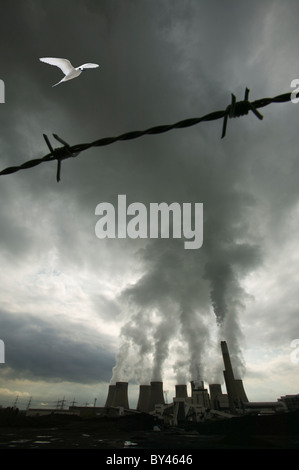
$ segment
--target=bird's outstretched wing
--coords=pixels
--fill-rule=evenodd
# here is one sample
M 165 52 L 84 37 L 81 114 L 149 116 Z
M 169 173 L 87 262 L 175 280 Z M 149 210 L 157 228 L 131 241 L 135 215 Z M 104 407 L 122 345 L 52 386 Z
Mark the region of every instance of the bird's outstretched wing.
M 44 57 L 46 58 L 40 58 L 39 60 L 48 64 L 56 66 L 60 68 L 65 75 L 66 75 L 72 71 L 74 70 L 74 68 L 70 62 L 69 60 L 60 58 Z
M 95 68 L 99 67 L 99 65 L 94 63 L 87 63 L 82 65 L 79 67 L 84 69 L 87 68 Z

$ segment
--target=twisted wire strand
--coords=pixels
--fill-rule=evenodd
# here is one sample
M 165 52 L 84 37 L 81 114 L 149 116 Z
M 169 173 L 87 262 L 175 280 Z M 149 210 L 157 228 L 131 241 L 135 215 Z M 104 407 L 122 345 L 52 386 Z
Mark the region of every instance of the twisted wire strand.
M 102 138 L 93 142 L 74 145 L 70 146 L 61 139 L 57 135 L 53 134 L 56 139 L 65 145 L 59 148 L 53 149 L 46 135 L 43 135 L 51 152 L 43 157 L 28 161 L 18 166 L 9 167 L 1 171 L 0 175 L 5 175 L 17 172 L 17 171 L 34 167 L 44 162 L 56 160 L 58 164 L 57 169 L 57 181 L 60 181 L 60 171 L 61 161 L 71 157 L 75 157 L 80 153 L 92 147 L 97 147 L 109 145 L 119 141 L 132 140 L 147 135 L 161 134 L 171 130 L 189 127 L 199 124 L 200 122 L 217 120 L 224 118 L 222 133 L 222 139 L 225 135 L 227 122 L 227 118 L 233 118 L 242 116 L 246 114 L 251 110 L 260 119 L 264 118 L 256 109 L 262 108 L 272 103 L 281 103 L 291 101 L 292 93 L 286 93 L 270 98 L 264 98 L 251 102 L 248 101 L 248 95 L 249 91 L 246 87 L 244 101 L 235 102 L 235 98 L 232 94 L 232 102 L 225 110 L 215 111 L 201 117 L 195 118 L 191 118 L 180 121 L 173 124 L 156 126 L 145 130 L 128 132 L 115 137 L 108 137 Z

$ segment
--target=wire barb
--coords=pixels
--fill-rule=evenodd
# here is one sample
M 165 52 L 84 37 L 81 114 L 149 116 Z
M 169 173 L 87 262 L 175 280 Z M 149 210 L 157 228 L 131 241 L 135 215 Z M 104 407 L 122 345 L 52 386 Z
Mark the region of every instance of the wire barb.
M 250 103 L 248 99 L 250 90 L 246 87 L 243 101 L 236 102 L 236 98 L 234 94 L 231 95 L 231 103 L 226 109 L 226 113 L 224 117 L 223 124 L 222 133 L 221 138 L 224 138 L 226 134 L 227 123 L 228 117 L 233 118 L 242 116 L 247 115 L 250 110 L 262 121 L 263 117 L 257 110 L 253 103 Z
M 1 171 L 0 175 L 4 175 L 13 173 L 23 169 L 31 168 L 44 162 L 57 160 L 57 169 L 56 180 L 60 182 L 61 165 L 61 161 L 68 158 L 75 157 L 81 152 L 92 147 L 106 146 L 119 141 L 135 139 L 145 135 L 153 135 L 167 132 L 173 129 L 185 128 L 196 125 L 204 121 L 211 121 L 219 119 L 223 119 L 222 135 L 221 138 L 225 138 L 228 117 L 233 118 L 245 115 L 251 110 L 258 119 L 262 120 L 263 116 L 256 109 L 264 107 L 272 103 L 281 103 L 291 101 L 292 97 L 292 92 L 282 94 L 272 98 L 263 98 L 249 103 L 249 89 L 246 87 L 243 101 L 237 102 L 235 95 L 231 94 L 231 104 L 224 110 L 212 112 L 202 117 L 186 119 L 177 123 L 169 125 L 156 126 L 142 131 L 135 131 L 126 133 L 116 137 L 106 137 L 93 142 L 71 146 L 62 139 L 56 134 L 52 134 L 56 140 L 63 144 L 63 146 L 54 150 L 48 138 L 44 133 L 43 135 L 49 149 L 50 153 L 41 158 L 28 161 L 18 166 L 9 167 Z
M 58 134 L 53 134 L 53 137 L 58 141 L 64 145 L 64 146 L 59 148 L 53 149 L 53 148 L 46 134 L 43 134 L 43 136 L 51 153 L 49 154 L 53 156 L 54 157 L 52 158 L 57 160 L 57 166 L 56 181 L 58 182 L 60 181 L 61 167 L 61 161 L 68 158 L 75 157 L 79 154 L 79 152 L 73 153 L 72 150 L 71 146 L 57 135 Z

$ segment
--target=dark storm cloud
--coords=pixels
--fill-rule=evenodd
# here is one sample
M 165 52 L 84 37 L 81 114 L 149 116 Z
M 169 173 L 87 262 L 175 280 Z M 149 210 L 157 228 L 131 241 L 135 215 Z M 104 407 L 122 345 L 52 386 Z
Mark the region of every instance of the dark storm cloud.
M 76 325 L 62 323 L 61 326 L 25 313 L 21 314 L 8 314 L 1 311 L 1 338 L 5 344 L 5 365 L 4 369 L 7 379 L 16 377 L 31 380 L 66 381 L 88 383 L 104 382 L 110 379 L 111 371 L 114 361 L 114 357 L 110 349 L 105 336 L 100 334 L 93 334 L 86 328 L 80 326 L 80 336 Z
M 148 375 L 161 376 L 173 339 L 179 338 L 186 347 L 177 360 L 177 375 L 205 374 L 204 353 L 210 341 L 210 331 L 216 324 L 219 337 L 229 340 L 231 353 L 237 355 L 242 370 L 241 348 L 243 339 L 240 323 L 247 295 L 241 281 L 263 264 L 271 246 L 275 252 L 275 242 L 285 239 L 286 231 L 277 221 L 288 222 L 290 211 L 298 202 L 296 133 L 296 106 L 278 105 L 263 109 L 264 119 L 261 123 L 250 113 L 247 117 L 229 121 L 226 139 L 220 140 L 222 121 L 203 123 L 195 127 L 90 150 L 62 163 L 62 180 L 58 185 L 55 180 L 56 164 L 48 163 L 1 178 L 1 250 L 20 271 L 24 265 L 35 265 L 54 249 L 58 261 L 72 276 L 85 271 L 102 286 L 106 274 L 116 284 L 115 301 L 92 289 L 90 296 L 95 311 L 106 321 L 120 317 L 119 299 L 123 321 L 122 335 L 124 342 L 116 359 L 119 367 L 133 377 L 142 377 L 143 367 Z M 200 115 L 227 107 L 232 91 L 241 99 L 246 85 L 254 99 L 288 90 L 290 78 L 294 78 L 297 29 L 287 8 L 279 2 L 160 1 L 22 1 L 16 6 L 7 1 L 2 17 L 0 61 L 3 65 L 1 76 L 6 85 L 6 102 L 1 109 L 1 168 L 49 153 L 42 136 L 44 132 L 50 136 L 55 132 L 72 145 Z M 61 379 L 89 381 L 109 377 L 113 363 L 110 354 L 83 341 L 75 342 L 61 333 L 69 328 L 67 321 L 60 331 L 49 319 L 41 320 L 26 314 L 19 319 L 22 329 L 17 328 L 17 317 L 9 320 L 3 312 L 3 327 L 7 335 L 7 353 L 17 374 Z M 200 250 L 188 252 L 179 240 L 157 240 L 143 243 L 133 240 L 98 241 L 94 233 L 96 204 L 105 201 L 115 203 L 119 194 L 126 194 L 129 202 L 202 202 L 204 206 L 204 244 Z M 99 70 L 52 89 L 61 75 L 59 70 L 39 62 L 38 58 L 46 55 L 70 58 L 75 66 L 88 61 L 100 63 Z M 131 371 L 126 354 L 133 343 L 138 350 L 136 370 Z M 131 270 L 135 281 L 122 282 L 120 274 Z M 278 41 L 274 18 L 278 12 L 282 20 Z M 290 1 L 292 11 L 297 13 L 296 3 Z M 153 361 L 145 362 L 151 354 Z M 281 67 L 286 59 L 288 67 Z
M 234 192 L 233 183 L 240 170 L 240 165 L 234 169 L 228 159 L 221 157 L 223 164 L 219 162 L 200 138 L 191 145 L 180 136 L 170 135 L 153 141 L 139 142 L 114 150 L 104 149 L 100 151 L 102 162 L 86 154 L 83 173 L 79 170 L 83 162 L 69 168 L 63 164 L 63 171 L 70 171 L 71 179 L 82 182 L 85 192 L 74 195 L 80 214 L 86 214 L 86 208 L 90 209 L 90 201 L 107 193 L 129 193 L 132 200 L 147 201 L 155 199 L 164 201 L 183 200 L 205 202 L 205 246 L 196 254 L 186 254 L 177 244 L 169 242 L 166 250 L 158 243 L 149 244 L 141 256 L 147 272 L 127 295 L 138 310 L 156 308 L 164 318 L 154 334 L 154 374 L 160 377 L 164 361 L 167 357 L 169 342 L 179 329 L 183 332 L 194 361 L 199 362 L 208 332 L 201 318 L 208 316 L 212 304 L 218 323 L 226 316 L 227 302 L 239 297 L 238 273 L 231 274 L 231 279 L 224 275 L 219 283 L 219 272 L 225 265 L 227 270 L 233 270 L 230 256 L 236 235 L 236 222 L 240 223 L 242 208 L 239 195 Z M 115 1 L 101 18 L 106 33 L 113 23 L 115 34 L 108 36 L 109 57 L 105 55 L 97 84 L 101 91 L 92 104 L 86 89 L 79 82 L 70 84 L 73 88 L 58 90 L 51 107 L 59 108 L 64 101 L 64 113 L 80 117 L 80 133 L 83 137 L 87 130 L 84 117 L 88 115 L 88 125 L 93 129 L 99 113 L 96 104 L 106 109 L 102 132 L 113 127 L 114 132 L 130 127 L 153 124 L 155 119 L 174 119 L 185 108 L 184 101 L 191 98 L 194 90 L 182 87 L 182 80 L 187 78 L 187 86 L 191 84 L 196 76 L 204 90 L 202 104 L 213 105 L 211 98 L 213 86 L 209 84 L 217 60 L 229 62 L 229 57 L 218 53 L 219 39 L 225 32 L 226 51 L 235 46 L 235 28 L 231 33 L 226 24 L 234 24 L 238 11 L 231 12 L 222 6 L 211 10 L 204 1 L 199 10 L 194 2 L 169 8 L 170 3 L 161 8 L 145 2 L 138 12 L 143 18 L 142 25 L 137 23 L 132 1 L 125 6 Z M 55 233 L 62 257 L 74 259 L 73 247 L 78 243 L 78 230 L 74 230 L 74 223 L 59 210 L 55 215 L 60 222 Z M 205 30 L 205 22 L 200 21 L 201 15 L 212 16 L 219 33 L 212 36 L 207 29 L 201 38 L 206 36 L 206 43 L 198 44 L 188 34 L 188 27 L 194 27 L 197 18 Z M 36 14 L 41 13 L 39 26 L 37 19 L 31 32 L 33 40 L 39 29 L 46 28 L 46 19 L 52 17 L 59 32 L 64 20 L 63 15 L 53 18 L 54 6 L 49 6 L 44 11 L 35 9 Z M 77 47 L 77 56 L 83 55 L 85 51 L 76 38 L 77 14 L 75 20 L 69 27 L 61 53 L 69 57 L 70 37 L 75 38 L 71 52 Z M 43 71 L 36 63 L 35 69 L 45 84 L 55 72 L 51 69 Z M 188 328 L 193 316 L 196 327 L 200 333 L 193 340 Z M 202 51 L 201 56 L 209 59 L 203 68 L 202 60 L 194 60 L 194 54 L 199 45 Z M 100 37 L 89 22 L 89 44 Z M 248 250 L 247 245 L 239 245 L 240 260 Z M 75 101 L 69 101 L 75 89 L 81 90 Z M 49 101 L 52 91 L 44 85 L 44 93 Z M 142 35 L 142 49 L 136 46 L 136 39 Z M 205 153 L 209 155 L 209 160 L 198 161 Z M 139 329 L 142 324 L 139 315 L 135 317 Z M 192 362 L 191 368 L 194 373 L 197 364 Z M 193 350 L 197 350 L 199 358 L 195 358 Z M 42 47 L 48 48 L 48 38 Z M 196 314 L 199 305 L 202 314 Z M 91 53 L 100 52 L 93 47 Z M 76 129 L 79 124 L 72 119 Z M 60 231 L 65 232 L 63 236 L 58 235 Z M 171 322 L 173 329 L 166 326 Z M 99 171 L 93 171 L 96 164 Z M 76 250 L 76 259 L 80 252 Z

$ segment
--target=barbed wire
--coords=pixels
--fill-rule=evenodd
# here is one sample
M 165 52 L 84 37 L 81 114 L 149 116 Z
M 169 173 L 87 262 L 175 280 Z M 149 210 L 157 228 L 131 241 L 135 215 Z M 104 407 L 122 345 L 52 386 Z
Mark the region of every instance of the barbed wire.
M 42 163 L 57 160 L 57 168 L 56 179 L 59 183 L 61 172 L 61 162 L 66 159 L 76 157 L 82 152 L 92 147 L 96 147 L 109 145 L 119 141 L 132 140 L 147 135 L 154 135 L 164 133 L 174 129 L 180 129 L 193 126 L 205 121 L 210 121 L 223 119 L 222 133 L 221 138 L 225 138 L 228 118 L 234 118 L 247 115 L 251 110 L 257 118 L 262 121 L 263 117 L 256 109 L 262 108 L 272 103 L 281 103 L 290 101 L 292 97 L 292 92 L 282 94 L 272 98 L 264 98 L 251 102 L 248 100 L 249 96 L 249 89 L 245 88 L 244 100 L 237 102 L 234 94 L 231 95 L 231 104 L 224 110 L 216 111 L 197 118 L 191 118 L 180 121 L 170 125 L 163 125 L 157 126 L 141 131 L 128 132 L 115 137 L 108 137 L 100 139 L 90 143 L 79 144 L 71 146 L 56 134 L 52 134 L 56 140 L 63 144 L 63 147 L 53 148 L 47 136 L 43 134 L 45 140 L 50 151 L 50 153 L 41 158 L 30 160 L 18 166 L 9 167 L 1 171 L 0 175 L 5 175 L 17 172 L 17 171 L 32 168 Z

